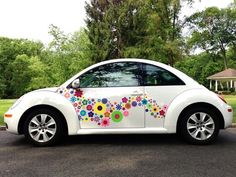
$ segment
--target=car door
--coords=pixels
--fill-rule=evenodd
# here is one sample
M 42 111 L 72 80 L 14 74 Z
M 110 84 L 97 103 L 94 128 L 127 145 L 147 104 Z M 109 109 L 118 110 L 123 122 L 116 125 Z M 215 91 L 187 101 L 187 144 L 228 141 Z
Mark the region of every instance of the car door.
M 140 128 L 144 127 L 144 108 L 141 102 L 143 97 L 144 87 L 140 86 L 141 75 L 140 74 L 140 64 L 133 62 L 116 62 L 102 65 L 90 70 L 79 77 L 80 81 L 80 88 L 75 91 L 81 97 L 77 97 L 78 103 L 78 107 L 77 112 L 80 120 L 80 124 L 81 128 Z
M 147 100 L 147 104 L 145 106 L 145 127 L 162 127 L 164 126 L 164 122 L 165 116 L 168 110 L 168 107 L 171 103 L 174 98 L 186 89 L 185 83 L 179 78 L 172 73 L 168 71 L 163 68 L 153 65 L 149 64 L 144 64 L 142 65 L 143 71 L 143 76 L 144 94 Z

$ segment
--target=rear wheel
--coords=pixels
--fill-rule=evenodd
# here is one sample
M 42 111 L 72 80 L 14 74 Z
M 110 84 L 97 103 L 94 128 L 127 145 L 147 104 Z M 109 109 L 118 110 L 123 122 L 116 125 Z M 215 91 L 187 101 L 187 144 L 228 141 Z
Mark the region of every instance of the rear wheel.
M 215 141 L 218 135 L 219 131 L 219 120 L 215 113 L 211 110 L 204 108 L 199 108 L 201 107 L 197 108 L 194 108 L 184 113 L 182 117 L 178 126 L 178 130 L 184 139 L 189 142 L 193 144 L 207 144 L 211 143 Z
M 48 109 L 40 109 L 33 112 L 29 115 L 28 116 L 24 125 L 24 133 L 26 138 L 35 145 L 40 146 L 47 146 L 52 145 L 58 142 L 60 138 L 63 134 L 63 128 L 60 115 L 53 111 Z

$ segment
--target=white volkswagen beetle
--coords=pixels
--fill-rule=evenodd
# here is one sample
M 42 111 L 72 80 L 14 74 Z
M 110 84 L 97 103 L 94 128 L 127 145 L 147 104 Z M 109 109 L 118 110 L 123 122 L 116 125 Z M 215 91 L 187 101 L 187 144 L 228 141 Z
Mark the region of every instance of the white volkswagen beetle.
M 4 114 L 4 119 L 8 131 L 17 134 L 24 134 L 26 138 L 36 145 L 43 146 L 53 144 L 62 138 L 63 135 L 98 134 L 120 134 L 151 133 L 155 134 L 164 133 L 178 133 L 187 141 L 194 144 L 207 144 L 213 142 L 217 137 L 220 129 L 228 128 L 231 125 L 233 116 L 232 109 L 224 100 L 214 93 L 210 91 L 183 73 L 171 67 L 161 63 L 153 61 L 140 59 L 116 59 L 103 62 L 93 65 L 82 71 L 67 81 L 58 88 L 41 89 L 26 94 L 19 98 L 11 108 Z

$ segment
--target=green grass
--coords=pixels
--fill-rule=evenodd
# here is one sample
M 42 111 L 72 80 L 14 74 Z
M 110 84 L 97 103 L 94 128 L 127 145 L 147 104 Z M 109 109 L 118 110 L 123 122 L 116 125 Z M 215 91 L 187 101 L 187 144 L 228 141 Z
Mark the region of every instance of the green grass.
M 236 95 L 226 95 L 222 96 L 224 97 L 228 104 L 232 106 L 234 114 L 233 122 L 236 123 Z
M 3 119 L 3 115 L 9 108 L 14 102 L 16 100 L 12 99 L 2 99 L 4 100 L 0 100 L 0 125 L 4 125 Z M 234 117 L 233 122 L 236 123 L 236 95 L 224 95 L 224 97 L 228 104 L 232 106 L 234 113 Z
M 0 100 L 0 125 L 4 125 L 3 116 L 3 115 L 10 107 L 14 102 L 16 100 L 12 99 L 2 99 L 4 100 Z

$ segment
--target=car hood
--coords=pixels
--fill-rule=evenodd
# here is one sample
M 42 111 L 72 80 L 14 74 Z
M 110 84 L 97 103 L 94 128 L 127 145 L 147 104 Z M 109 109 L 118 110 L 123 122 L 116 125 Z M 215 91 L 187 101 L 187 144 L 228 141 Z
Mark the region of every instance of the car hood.
M 51 87 L 49 88 L 44 88 L 33 91 L 35 92 L 40 91 L 44 91 L 57 92 L 58 88 L 59 87 Z

